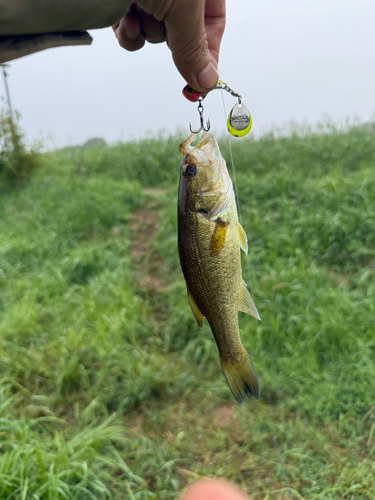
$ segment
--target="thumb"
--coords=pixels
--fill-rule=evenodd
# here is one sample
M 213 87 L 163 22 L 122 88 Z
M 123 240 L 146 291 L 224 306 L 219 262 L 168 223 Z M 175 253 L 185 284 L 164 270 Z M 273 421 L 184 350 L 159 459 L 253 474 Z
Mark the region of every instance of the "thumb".
M 220 0 L 207 0 L 207 7 L 205 0 L 174 0 L 164 20 L 168 39 L 168 43 L 175 65 L 185 80 L 191 87 L 200 92 L 206 92 L 214 88 L 218 80 L 217 66 L 219 49 L 222 34 L 224 30 L 225 18 L 225 8 L 222 16 L 217 17 L 210 15 L 208 24 L 206 28 L 205 17 L 206 10 L 212 3 L 223 4 Z

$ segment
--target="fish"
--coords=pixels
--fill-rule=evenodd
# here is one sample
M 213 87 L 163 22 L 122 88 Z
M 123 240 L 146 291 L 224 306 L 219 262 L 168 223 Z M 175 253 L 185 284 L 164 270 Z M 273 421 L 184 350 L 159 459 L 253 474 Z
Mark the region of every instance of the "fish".
M 202 328 L 204 317 L 208 321 L 217 345 L 222 369 L 231 392 L 238 403 L 243 404 L 250 394 L 254 399 L 259 399 L 260 391 L 259 382 L 251 360 L 240 339 L 238 319 L 238 311 L 242 311 L 260 320 L 259 314 L 245 283 L 242 278 L 241 259 L 241 248 L 247 255 L 248 247 L 247 236 L 239 222 L 235 197 L 232 182 L 227 169 L 225 160 L 221 155 L 217 141 L 211 133 L 203 132 L 195 146 L 191 145 L 198 135 L 193 133 L 179 145 L 179 150 L 183 156 L 181 161 L 178 200 L 178 249 L 181 267 L 186 282 L 188 299 L 193 314 L 198 326 Z

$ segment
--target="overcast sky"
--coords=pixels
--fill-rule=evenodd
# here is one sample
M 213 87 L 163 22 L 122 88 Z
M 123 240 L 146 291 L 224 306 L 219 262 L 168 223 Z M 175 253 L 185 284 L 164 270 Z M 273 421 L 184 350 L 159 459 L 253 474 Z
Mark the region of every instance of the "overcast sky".
M 220 60 L 220 77 L 243 96 L 243 101 L 253 114 L 253 132 L 259 134 L 292 121 L 313 124 L 330 119 L 338 123 L 357 118 L 363 121 L 374 120 L 375 113 L 375 0 L 227 0 L 227 25 L 222 44 Z M 188 124 L 199 125 L 196 105 L 186 101 L 180 92 L 185 84 L 174 66 L 167 45 L 147 45 L 138 52 L 129 53 L 119 47 L 111 29 L 90 31 L 95 41 L 91 46 L 52 49 L 13 61 L 9 70 L 9 83 L 13 105 L 22 115 L 21 125 L 29 138 L 48 138 L 50 144 L 58 146 L 81 143 L 91 137 L 103 137 L 109 142 L 142 136 L 149 131 L 156 133 L 162 129 L 169 131 L 180 129 L 188 131 Z M 210 118 L 213 132 L 223 131 L 226 125 L 220 91 L 213 91 L 204 102 L 206 118 Z M 227 113 L 236 101 L 228 95 L 226 99 Z M 1 79 L 0 94 L 4 97 L 4 87 Z

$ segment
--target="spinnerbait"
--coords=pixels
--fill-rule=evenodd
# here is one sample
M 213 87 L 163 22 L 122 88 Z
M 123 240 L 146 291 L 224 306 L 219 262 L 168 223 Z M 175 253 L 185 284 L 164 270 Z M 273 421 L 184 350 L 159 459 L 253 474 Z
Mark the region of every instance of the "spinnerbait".
M 229 92 L 232 96 L 237 97 L 238 101 L 231 110 L 227 119 L 227 127 L 230 134 L 236 137 L 243 137 L 250 131 L 252 124 L 252 117 L 247 107 L 242 102 L 242 96 L 233 90 L 223 81 L 219 80 L 216 86 L 213 90 L 220 89 Z M 198 102 L 198 110 L 200 117 L 200 128 L 193 131 L 190 123 L 190 131 L 196 134 L 202 131 L 208 131 L 210 128 L 210 121 L 208 120 L 205 128 L 204 124 L 203 113 L 204 109 L 202 105 L 202 101 L 209 93 L 200 93 L 196 91 L 188 85 L 186 85 L 181 93 L 191 102 Z

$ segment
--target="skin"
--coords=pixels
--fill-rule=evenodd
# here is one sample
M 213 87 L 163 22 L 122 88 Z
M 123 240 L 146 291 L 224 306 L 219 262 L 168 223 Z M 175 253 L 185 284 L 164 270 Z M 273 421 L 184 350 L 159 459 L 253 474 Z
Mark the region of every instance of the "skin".
M 205 480 L 196 482 L 189 486 L 186 491 L 180 499 L 181 500 L 252 500 L 238 489 L 231 485 L 222 481 L 214 480 Z
M 220 45 L 225 26 L 225 0 L 139 0 L 125 16 L 117 23 L 113 27 L 120 46 L 129 51 L 135 51 L 141 49 L 147 40 L 150 43 L 161 43 L 166 41 L 171 51 L 174 62 L 179 72 L 189 85 L 199 92 L 206 92 L 215 87 L 218 79 L 217 69 L 219 56 Z

